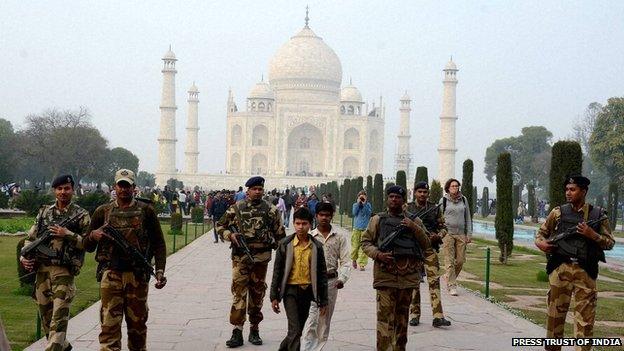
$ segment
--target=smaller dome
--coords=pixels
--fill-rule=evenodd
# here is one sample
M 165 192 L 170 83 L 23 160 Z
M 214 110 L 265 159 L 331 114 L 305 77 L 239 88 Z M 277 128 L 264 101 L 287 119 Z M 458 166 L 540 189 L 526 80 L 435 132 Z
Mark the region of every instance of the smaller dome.
M 176 59 L 176 57 L 174 53 L 171 49 L 171 46 L 169 46 L 169 50 L 164 54 L 163 59 L 167 59 L 174 60 Z
M 407 100 L 411 100 L 410 96 L 408 94 L 406 90 L 404 94 L 401 98 L 402 101 Z
M 340 98 L 341 101 L 358 102 L 362 102 L 362 98 L 361 94 L 358 89 L 354 86 L 352 85 L 348 85 L 341 89 L 341 93 Z
M 447 64 L 446 63 L 445 70 L 457 70 L 457 66 L 456 65 L 451 58 Z
M 189 89 L 189 92 L 198 92 L 198 88 L 196 86 L 194 81 L 192 85 Z
M 250 92 L 248 96 L 249 99 L 259 98 L 262 99 L 274 99 L 274 94 L 269 84 L 263 81 L 261 81 L 254 86 Z

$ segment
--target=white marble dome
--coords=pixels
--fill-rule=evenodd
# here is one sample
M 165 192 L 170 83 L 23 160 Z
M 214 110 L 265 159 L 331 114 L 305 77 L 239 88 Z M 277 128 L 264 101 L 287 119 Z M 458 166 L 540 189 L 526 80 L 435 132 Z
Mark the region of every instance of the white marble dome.
M 362 102 L 362 98 L 361 94 L 357 88 L 358 87 L 356 87 L 352 85 L 347 85 L 349 86 L 346 86 L 341 89 L 340 100 L 344 102 Z
M 342 80 L 342 69 L 340 61 L 335 52 L 319 37 L 307 26 L 294 36 L 280 48 L 270 61 L 269 68 L 269 80 L 272 86 L 281 81 L 291 83 L 308 83 L 320 80 L 340 84 Z
M 163 59 L 175 60 L 176 58 L 175 54 L 173 52 L 170 47 L 170 49 L 164 54 Z
M 256 98 L 265 99 L 274 99 L 274 94 L 269 84 L 263 81 L 261 81 L 256 84 L 251 90 L 248 96 L 248 98 L 252 99 Z

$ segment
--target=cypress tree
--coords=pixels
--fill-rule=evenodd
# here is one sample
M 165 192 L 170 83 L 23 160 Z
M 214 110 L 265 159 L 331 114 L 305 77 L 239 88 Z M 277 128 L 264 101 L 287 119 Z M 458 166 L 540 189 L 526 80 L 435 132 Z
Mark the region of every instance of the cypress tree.
M 497 162 L 496 182 L 497 196 L 495 226 L 496 235 L 501 253 L 499 260 L 502 262 L 506 262 L 513 249 L 514 217 L 512 204 L 513 200 L 513 196 L 512 191 L 513 183 L 511 161 L 511 155 L 507 152 L 499 154 Z
M 369 175 L 366 179 L 366 185 L 365 190 L 367 194 L 368 201 L 371 202 L 373 194 L 373 177 Z
M 354 203 L 357 196 L 357 193 L 361 190 L 360 185 L 360 181 L 363 179 L 360 177 L 352 179 L 351 180 L 349 190 L 349 198 L 347 203 L 348 210 L 348 214 L 350 218 L 353 218 L 353 214 L 351 210 L 353 203 Z
M 422 166 L 418 167 L 417 166 L 415 178 L 415 183 L 422 181 L 429 183 L 428 178 L 428 171 L 426 167 Z
M 356 186 L 354 190 L 354 195 L 352 200 L 355 201 L 358 192 L 365 189 L 364 188 L 363 178 L 364 177 L 360 176 L 356 178 Z
M 431 201 L 437 204 L 439 202 L 443 195 L 443 189 L 439 181 L 434 179 L 431 184 L 430 189 L 430 201 Z
M 350 186 L 351 180 L 347 178 L 345 178 L 343 182 L 343 186 L 341 190 L 341 203 L 340 201 L 342 212 L 341 210 L 341 214 L 349 214 L 349 203 L 350 199 L 349 198 Z
M 572 174 L 580 174 L 582 171 L 582 152 L 580 144 L 575 141 L 558 141 L 553 145 L 552 150 L 550 173 L 549 199 L 550 203 L 549 208 L 552 209 L 565 203 L 565 189 L 563 184 L 567 175 Z
M 490 214 L 489 203 L 489 191 L 488 187 L 484 187 L 483 190 L 482 195 L 482 199 L 481 216 L 485 218 Z
M 533 222 L 537 223 L 536 199 L 535 194 L 535 188 L 533 184 L 529 184 L 527 185 L 528 197 L 528 213 L 531 218 Z
M 384 195 L 383 182 L 383 178 L 382 174 L 377 173 L 379 174 L 375 174 L 374 180 L 373 193 L 373 202 L 372 204 L 374 213 L 378 213 L 383 211 L 383 206 L 384 208 L 383 201 Z
M 515 185 L 513 186 L 512 209 L 514 217 L 517 215 L 519 206 L 520 196 L 520 187 L 519 185 Z
M 403 187 L 406 191 L 407 189 L 407 184 L 406 175 L 405 171 L 401 170 L 398 170 L 396 174 L 396 184 Z
M 476 213 L 477 209 L 478 193 L 476 185 L 475 187 L 474 185 L 472 193 L 473 206 L 472 210 L 474 211 L 471 214 L 471 218 L 474 217 L 474 213 Z
M 468 159 L 463 162 L 462 173 L 462 178 L 461 193 L 465 196 L 470 208 L 470 213 L 474 215 L 473 196 L 473 175 L 474 167 L 472 159 Z

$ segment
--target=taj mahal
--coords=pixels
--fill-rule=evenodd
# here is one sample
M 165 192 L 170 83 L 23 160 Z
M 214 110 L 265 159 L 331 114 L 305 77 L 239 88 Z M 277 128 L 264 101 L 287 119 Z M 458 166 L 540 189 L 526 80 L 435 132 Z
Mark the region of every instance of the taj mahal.
M 176 139 L 175 130 L 177 108 L 175 98 L 176 55 L 169 49 L 163 57 L 160 133 L 158 139 L 158 168 L 156 174 L 156 184 L 163 187 L 171 177 L 190 185 L 198 185 L 206 189 L 234 188 L 243 184 L 250 175 L 261 175 L 266 178 L 268 188 L 280 188 L 292 186 L 306 186 L 337 180 L 382 173 L 384 153 L 384 141 L 386 113 L 383 100 L 370 104 L 363 101 L 361 92 L 350 81 L 344 85 L 342 67 L 339 57 L 309 26 L 307 12 L 304 27 L 279 48 L 268 64 L 268 80 L 263 79 L 250 89 L 244 104 L 237 104 L 230 89 L 227 101 L 226 161 L 223 174 L 198 174 L 198 114 L 199 92 L 194 82 L 188 91 L 184 167 L 179 171 L 176 165 Z M 442 106 L 439 152 L 440 172 L 437 178 L 445 180 L 454 176 L 455 158 L 455 122 L 457 118 L 455 107 L 456 65 L 451 59 L 444 70 L 444 96 Z M 405 93 L 400 102 L 400 129 L 394 169 L 409 172 L 414 167 L 411 163 L 409 126 L 411 98 Z

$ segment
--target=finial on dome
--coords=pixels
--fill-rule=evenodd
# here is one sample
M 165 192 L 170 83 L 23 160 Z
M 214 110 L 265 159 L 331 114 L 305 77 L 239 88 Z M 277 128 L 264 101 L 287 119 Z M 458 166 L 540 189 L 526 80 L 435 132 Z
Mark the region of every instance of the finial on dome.
M 264 76 L 262 72 L 261 78 L 261 82 L 264 82 Z
M 352 77 L 350 77 L 349 80 L 349 85 L 352 85 Z
M 308 23 L 309 25 L 309 7 L 310 6 L 306 5 L 306 11 L 305 24 L 305 28 L 309 28 Z

